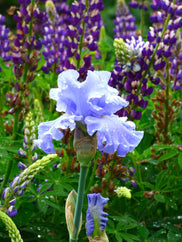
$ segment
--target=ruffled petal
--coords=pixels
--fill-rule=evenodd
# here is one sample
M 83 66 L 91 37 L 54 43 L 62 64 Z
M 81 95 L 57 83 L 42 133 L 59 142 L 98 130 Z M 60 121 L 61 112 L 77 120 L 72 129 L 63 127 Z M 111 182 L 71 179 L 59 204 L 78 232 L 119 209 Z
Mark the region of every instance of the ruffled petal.
M 61 140 L 63 136 L 63 133 L 58 129 L 67 129 L 69 126 L 70 130 L 73 130 L 74 129 L 76 124 L 75 125 L 74 119 L 75 121 L 75 116 L 67 115 L 68 114 L 63 114 L 62 116 L 53 121 L 44 122 L 39 125 L 38 128 L 38 140 L 35 140 L 34 143 L 41 149 L 45 152 L 48 153 L 55 153 L 55 150 L 52 142 L 53 138 L 55 140 Z
M 58 75 L 58 88 L 54 88 L 50 90 L 50 97 L 58 102 L 57 103 L 56 110 L 60 112 L 66 112 L 67 114 L 74 115 L 83 116 L 84 119 L 87 116 L 93 116 L 100 117 L 104 115 L 109 115 L 114 113 L 123 107 L 125 107 L 129 104 L 122 97 L 118 96 L 118 91 L 114 88 L 110 87 L 108 84 L 110 76 L 110 72 L 104 71 L 88 71 L 87 76 L 85 81 L 81 82 L 77 80 L 79 76 L 78 72 L 75 70 L 67 70 Z
M 98 145 L 98 149 L 101 151 L 112 154 L 117 151 L 117 155 L 123 157 L 125 157 L 127 153 L 133 151 L 134 149 L 140 142 L 143 137 L 144 132 L 142 131 L 135 131 L 135 125 L 134 123 L 130 121 L 126 121 L 126 118 L 121 118 L 116 115 L 113 115 L 109 116 L 104 116 L 100 119 L 95 117 L 86 117 L 85 122 L 87 125 L 87 131 L 89 135 L 93 135 L 97 130 Z

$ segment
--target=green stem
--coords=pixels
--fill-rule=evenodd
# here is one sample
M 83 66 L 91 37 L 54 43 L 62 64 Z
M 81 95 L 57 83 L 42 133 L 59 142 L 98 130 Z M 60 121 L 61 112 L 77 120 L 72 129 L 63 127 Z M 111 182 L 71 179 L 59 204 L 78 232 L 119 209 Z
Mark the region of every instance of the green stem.
M 7 166 L 6 173 L 1 186 L 1 190 L 5 187 L 8 181 L 11 171 L 13 163 L 13 161 L 11 158 L 8 162 Z
M 83 26 L 82 24 L 83 28 L 83 32 L 80 38 L 79 52 L 77 52 L 81 55 L 83 44 L 83 39 L 85 32 L 85 23 L 83 19 Z M 88 0 L 86 0 L 86 4 L 85 13 L 86 14 L 88 10 Z M 77 62 L 77 71 L 79 69 L 80 65 L 80 59 L 78 59 Z
M 143 36 L 144 31 L 145 19 L 145 15 L 144 4 L 144 0 L 142 0 L 142 4 L 141 15 L 141 36 Z
M 14 121 L 13 130 L 12 139 L 15 140 L 16 140 L 17 136 L 18 129 L 19 123 L 19 116 L 20 112 L 18 109 L 15 114 Z
M 95 178 L 95 175 L 97 166 L 97 162 L 94 158 L 94 168 L 90 167 L 92 174 L 91 172 L 91 176 L 89 180 L 89 183 L 86 190 L 86 194 L 89 193 L 89 190 Z
M 3 119 L 0 115 L 0 134 L 3 136 L 5 136 L 4 126 L 3 121 Z
M 33 12 L 35 1 L 36 0 L 32 0 L 31 3 L 31 15 L 30 13 L 31 18 L 29 26 L 29 30 L 28 37 L 29 43 L 31 40 L 32 31 L 33 19 Z M 26 62 L 23 69 L 24 70 L 23 75 L 23 83 L 26 83 L 27 81 L 27 76 L 29 63 Z M 27 56 L 28 54 L 29 58 L 32 51 L 31 49 L 28 49 L 28 51 Z
M 170 82 L 169 71 L 169 61 L 167 58 L 166 63 L 166 82 L 165 97 L 165 131 L 166 137 L 168 137 L 167 132 L 168 134 L 169 119 L 168 120 L 169 116 L 169 86 Z M 168 141 L 167 139 L 166 142 Z
M 17 110 L 15 114 L 14 121 L 13 131 L 12 138 L 14 140 L 16 140 L 17 136 L 18 129 L 19 123 L 19 117 L 20 111 Z M 6 173 L 1 186 L 2 190 L 4 188 L 9 178 L 11 171 L 13 163 L 13 161 L 11 158 L 8 162 Z
M 88 167 L 82 166 L 81 166 L 79 182 L 78 187 L 78 191 L 76 205 L 75 209 L 74 218 L 75 231 L 73 237 L 74 238 L 70 238 L 69 242 L 74 241 L 78 241 L 78 233 L 80 222 L 81 215 L 83 203 L 85 187 L 87 172 Z
M 132 155 L 132 160 L 134 167 L 136 171 L 137 176 L 137 180 L 140 182 L 140 186 L 144 192 L 144 187 L 142 183 L 142 177 L 141 170 L 141 166 L 140 161 L 137 166 L 133 153 Z

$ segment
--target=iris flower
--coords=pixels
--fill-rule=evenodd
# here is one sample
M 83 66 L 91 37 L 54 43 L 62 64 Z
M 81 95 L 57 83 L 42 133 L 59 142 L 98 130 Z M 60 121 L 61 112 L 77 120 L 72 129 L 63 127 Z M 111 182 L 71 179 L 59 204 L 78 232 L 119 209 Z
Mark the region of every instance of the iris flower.
M 71 131 L 75 129 L 77 122 L 86 126 L 87 132 L 90 136 L 96 133 L 98 142 L 98 149 L 101 151 L 112 154 L 116 152 L 118 156 L 124 157 L 127 153 L 132 151 L 140 142 L 143 136 L 143 131 L 135 131 L 135 124 L 129 120 L 128 122 L 126 117 L 119 117 L 113 113 L 115 113 L 122 108 L 127 106 L 128 102 L 118 95 L 118 91 L 114 88 L 108 85 L 110 77 L 110 72 L 104 71 L 88 71 L 87 76 L 85 81 L 81 82 L 78 81 L 79 73 L 75 70 L 70 69 L 59 74 L 58 79 L 58 88 L 52 88 L 50 91 L 50 98 L 57 101 L 56 110 L 59 112 L 63 113 L 60 117 L 55 120 L 41 123 L 38 128 L 39 137 L 35 142 L 38 147 L 47 153 L 55 153 L 55 151 L 52 140 L 61 140 L 63 136 L 61 129 L 66 129 L 69 127 Z
M 100 195 L 100 193 L 96 194 L 96 193 L 92 194 L 88 194 L 87 196 L 88 200 L 88 208 L 86 218 L 86 222 L 85 227 L 87 232 L 87 236 L 89 236 L 93 235 L 93 233 L 98 236 L 102 235 L 103 232 L 106 226 L 106 224 L 108 220 L 108 218 L 106 217 L 108 214 L 103 211 L 103 208 L 109 199 L 110 198 L 105 198 Z

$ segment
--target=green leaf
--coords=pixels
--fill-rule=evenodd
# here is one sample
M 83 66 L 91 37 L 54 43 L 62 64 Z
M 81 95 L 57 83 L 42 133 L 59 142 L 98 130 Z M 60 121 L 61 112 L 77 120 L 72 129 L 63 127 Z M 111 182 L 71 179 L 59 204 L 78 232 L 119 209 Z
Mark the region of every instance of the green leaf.
M 37 200 L 39 209 L 45 214 L 46 214 L 47 210 L 47 206 L 45 200 L 41 199 L 39 199 Z
M 115 235 L 116 239 L 118 242 L 122 242 L 123 240 L 120 235 L 121 234 L 116 233 Z
M 53 188 L 54 195 L 61 196 L 67 196 L 67 192 L 64 191 L 64 188 L 62 184 L 55 184 Z
M 178 156 L 178 163 L 180 168 L 182 169 L 182 152 L 180 152 Z
M 177 150 L 176 150 L 172 151 L 168 152 L 170 153 L 166 153 L 159 158 L 158 161 L 159 162 L 163 162 L 161 161 L 167 160 L 175 156 L 179 153 Z
M 182 241 L 182 234 L 180 233 L 175 233 L 171 231 L 169 231 L 167 235 L 168 241 L 173 242 L 177 242 Z
M 165 197 L 165 201 L 167 205 L 168 204 L 172 209 L 177 210 L 178 210 L 178 207 L 175 201 L 174 200 L 174 199 L 167 197 Z
M 122 237 L 124 239 L 128 242 L 139 241 L 140 239 L 136 236 L 132 234 L 128 233 L 120 233 L 120 234 Z
M 138 232 L 142 239 L 142 240 L 146 240 L 149 234 L 149 230 L 142 224 L 140 224 L 137 229 L 138 229 Z
M 162 203 L 165 203 L 165 196 L 159 193 L 157 194 L 155 194 L 154 197 L 155 200 Z
M 56 209 L 60 212 L 61 212 L 61 210 L 59 206 L 60 205 L 58 205 L 55 203 L 47 199 L 45 201 L 47 205 L 48 205 Z
M 127 225 L 127 221 L 123 222 L 120 222 L 118 223 L 116 228 L 118 232 L 119 231 L 125 231 L 131 229 L 132 229 L 138 226 L 138 224 L 134 223 L 128 223 Z
M 39 194 L 43 193 L 41 192 L 46 192 L 52 185 L 52 183 L 43 183 L 45 184 L 41 185 L 41 189 L 39 190 Z

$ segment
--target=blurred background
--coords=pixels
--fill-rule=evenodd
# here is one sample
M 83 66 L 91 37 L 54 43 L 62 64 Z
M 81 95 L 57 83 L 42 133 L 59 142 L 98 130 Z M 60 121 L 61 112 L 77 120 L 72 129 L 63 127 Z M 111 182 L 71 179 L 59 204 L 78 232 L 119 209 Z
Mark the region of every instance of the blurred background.
M 112 38 L 114 34 L 113 31 L 114 25 L 113 21 L 115 17 L 116 7 L 117 0 L 103 0 L 103 3 L 105 7 L 101 14 L 105 25 L 106 25 L 106 31 L 108 35 Z M 14 28 L 15 30 L 16 23 L 13 19 L 13 16 L 8 15 L 8 9 L 12 6 L 17 6 L 19 5 L 18 0 L 0 0 L 0 14 L 4 15 L 6 18 L 6 26 L 8 27 L 13 31 Z M 130 8 L 131 13 L 135 16 L 137 26 L 141 25 L 140 24 L 140 10 Z M 149 25 L 150 25 L 149 19 L 150 13 L 150 7 L 149 7 L 149 11 L 145 12 L 145 24 L 144 33 L 147 34 Z M 67 0 L 67 2 L 70 6 L 73 1 L 74 0 L 72 0 Z M 149 6 L 152 1 L 149 0 L 148 3 Z M 130 0 L 125 0 L 126 3 L 130 2 Z M 61 1 L 63 0 L 59 0 Z

